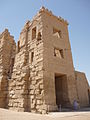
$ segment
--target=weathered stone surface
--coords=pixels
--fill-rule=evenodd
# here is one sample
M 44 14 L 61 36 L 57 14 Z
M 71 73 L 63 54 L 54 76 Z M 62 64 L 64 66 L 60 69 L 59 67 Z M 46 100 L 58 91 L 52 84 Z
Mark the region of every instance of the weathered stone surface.
M 29 21 L 26 23 L 20 34 L 19 41 L 18 39 L 17 47 L 13 38 L 10 34 L 7 29 L 1 34 L 0 35 L 0 107 L 7 107 L 12 110 L 21 111 L 28 111 L 40 113 L 45 114 L 50 111 L 56 111 L 59 106 L 66 107 L 72 107 L 74 99 L 75 100 L 76 100 L 80 103 L 81 107 L 89 104 L 89 96 L 90 89 L 89 91 L 89 86 L 85 77 L 82 73 L 76 72 L 75 72 L 73 64 L 71 49 L 68 34 L 68 24 L 64 19 L 60 18 L 59 18 L 54 15 L 49 11 L 43 7 L 33 19 L 31 22 Z M 84 95 L 83 96 L 80 91 L 84 91 Z M 79 88 L 79 86 L 80 85 L 83 87 Z M 84 84 L 85 86 L 84 90 L 83 90 Z
M 0 107 L 2 107 L 6 108 L 8 103 L 8 96 L 7 98 L 8 94 L 8 81 L 9 83 L 8 79 L 11 78 L 13 67 L 14 63 L 15 51 L 16 46 L 13 36 L 12 37 L 8 31 L 8 29 L 4 29 L 6 30 L 0 35 Z

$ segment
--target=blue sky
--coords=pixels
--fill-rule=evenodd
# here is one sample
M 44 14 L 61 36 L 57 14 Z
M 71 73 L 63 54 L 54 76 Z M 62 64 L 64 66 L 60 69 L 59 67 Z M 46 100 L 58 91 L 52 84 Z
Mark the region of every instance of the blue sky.
M 18 40 L 20 32 L 24 25 L 26 21 L 32 19 L 32 18 L 37 12 L 40 8 L 42 6 L 44 6 L 53 12 L 55 15 L 60 16 L 67 20 L 68 20 L 69 24 L 68 29 L 69 27 L 69 36 L 71 44 L 73 58 L 74 64 L 76 70 L 82 71 L 86 73 L 86 76 L 90 84 L 90 0 L 0 0 L 0 33 L 6 28 L 8 28 L 10 32 L 14 37 L 16 41 Z

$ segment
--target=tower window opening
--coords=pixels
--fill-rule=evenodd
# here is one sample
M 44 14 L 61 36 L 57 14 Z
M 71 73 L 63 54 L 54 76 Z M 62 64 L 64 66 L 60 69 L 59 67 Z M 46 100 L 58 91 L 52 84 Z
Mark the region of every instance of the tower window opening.
M 39 32 L 38 35 L 37 40 L 41 40 L 42 34 L 41 36 L 41 32 Z
M 60 59 L 63 58 L 64 58 L 63 49 L 59 49 L 61 50 L 55 48 L 54 51 L 54 55 L 55 57 L 59 57 Z
M 36 28 L 35 26 L 32 30 L 32 40 L 36 38 Z
M 34 52 L 31 52 L 31 64 L 33 62 L 34 58 Z
M 53 35 L 57 36 L 58 38 L 62 38 L 62 35 L 61 30 L 59 30 L 55 28 L 53 28 Z

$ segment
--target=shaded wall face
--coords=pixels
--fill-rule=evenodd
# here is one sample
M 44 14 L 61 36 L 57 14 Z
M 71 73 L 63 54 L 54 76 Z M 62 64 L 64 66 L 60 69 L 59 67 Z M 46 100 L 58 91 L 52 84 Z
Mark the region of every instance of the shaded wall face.
M 69 41 L 67 25 L 65 23 L 61 22 L 56 18 L 51 15 L 45 14 L 43 16 L 43 23 L 44 29 L 43 29 L 44 47 L 44 79 L 45 97 L 46 103 L 51 105 L 55 105 L 56 103 L 55 86 L 55 74 L 66 74 L 67 76 L 67 77 L 68 95 L 70 103 L 72 104 L 75 97 L 77 99 L 76 87 L 74 71 L 73 63 L 72 58 L 71 50 Z
M 56 99 L 56 103 L 58 107 L 61 105 L 63 107 L 68 105 L 68 95 L 67 82 L 67 76 L 65 75 L 61 75 L 59 76 L 55 76 L 55 89 Z
M 89 104 L 89 97 L 88 93 L 89 87 L 87 79 L 84 73 L 78 72 L 75 71 L 76 78 L 77 86 L 77 90 L 79 101 L 80 106 L 88 106 Z

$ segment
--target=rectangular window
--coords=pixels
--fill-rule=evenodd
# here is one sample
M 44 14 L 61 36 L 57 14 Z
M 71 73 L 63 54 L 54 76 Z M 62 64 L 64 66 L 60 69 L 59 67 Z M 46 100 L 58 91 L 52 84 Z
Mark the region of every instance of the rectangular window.
M 35 26 L 32 30 L 32 40 L 36 38 L 36 28 Z
M 34 58 L 34 52 L 31 52 L 31 64 L 33 62 Z
M 55 48 L 54 51 L 54 55 L 55 57 L 59 57 L 60 59 L 63 58 L 64 58 L 63 49 L 59 49 L 61 50 Z
M 58 38 L 62 38 L 61 32 L 62 31 L 55 28 L 53 28 L 53 35 L 57 36 Z
M 41 36 L 41 32 L 39 32 L 37 38 L 37 40 L 41 40 L 42 34 Z
M 59 50 L 60 52 L 61 58 L 64 58 L 63 49 Z
M 18 41 L 17 46 L 17 54 L 20 50 L 20 41 Z

